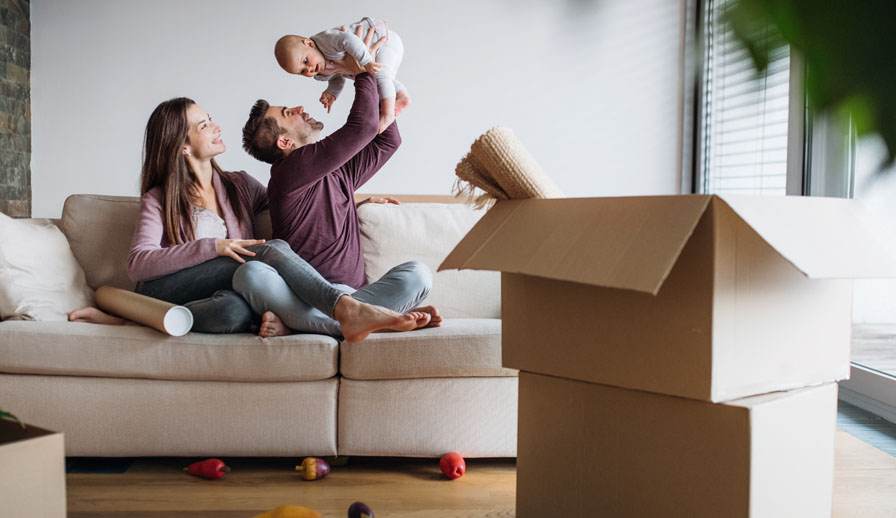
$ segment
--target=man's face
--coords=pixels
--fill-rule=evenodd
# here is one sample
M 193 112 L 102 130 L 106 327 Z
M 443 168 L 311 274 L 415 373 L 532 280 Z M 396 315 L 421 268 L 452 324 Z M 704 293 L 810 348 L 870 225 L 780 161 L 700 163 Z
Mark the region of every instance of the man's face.
M 273 117 L 280 127 L 285 130 L 288 137 L 293 140 L 300 146 L 315 142 L 319 139 L 320 133 L 324 126 L 322 122 L 317 121 L 304 112 L 304 106 L 298 106 L 290 108 L 283 106 L 271 106 L 267 111 L 267 117 Z

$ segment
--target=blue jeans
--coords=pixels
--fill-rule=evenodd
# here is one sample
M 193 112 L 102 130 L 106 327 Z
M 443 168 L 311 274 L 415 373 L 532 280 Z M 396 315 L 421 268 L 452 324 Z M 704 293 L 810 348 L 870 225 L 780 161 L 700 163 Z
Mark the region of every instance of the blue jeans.
M 273 311 L 287 327 L 296 331 L 330 335 L 342 339 L 340 324 L 332 318 L 332 311 L 326 312 L 308 303 L 300 293 L 293 290 L 275 268 L 262 262 L 251 262 L 240 266 L 233 276 L 233 289 L 241 295 L 256 313 L 261 314 L 267 311 Z M 432 285 L 432 274 L 426 265 L 418 261 L 411 261 L 394 267 L 375 282 L 359 290 L 340 284 L 330 284 L 342 294 L 348 294 L 359 301 L 384 307 L 403 314 L 416 307 L 427 297 Z
M 234 275 L 242 264 L 229 257 L 219 257 L 153 280 L 139 283 L 135 292 L 186 307 L 193 313 L 194 320 L 193 331 L 208 333 L 237 333 L 249 330 L 255 316 L 251 307 L 241 295 L 233 290 Z M 320 275 L 315 269 L 293 252 L 287 243 L 281 240 L 272 240 L 259 245 L 247 247 L 255 256 L 242 256 L 250 264 L 264 264 L 276 271 L 279 278 L 307 304 L 328 315 L 332 315 L 337 301 L 345 292 L 335 287 Z

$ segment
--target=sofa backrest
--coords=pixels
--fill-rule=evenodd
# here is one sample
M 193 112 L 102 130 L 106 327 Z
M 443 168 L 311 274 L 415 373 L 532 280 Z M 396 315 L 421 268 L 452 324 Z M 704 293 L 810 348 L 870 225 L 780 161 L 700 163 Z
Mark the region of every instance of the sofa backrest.
M 368 280 L 373 282 L 394 266 L 410 260 L 418 260 L 427 264 L 433 273 L 433 288 L 426 302 L 436 306 L 445 317 L 452 318 L 474 317 L 487 318 L 500 318 L 500 273 L 470 270 L 437 272 L 438 267 L 447 255 L 484 214 L 485 210 L 475 210 L 460 203 L 404 203 L 397 205 L 369 203 L 359 207 L 358 214 Z
M 60 227 L 68 240 L 74 255 L 84 270 L 88 286 L 95 289 L 102 285 L 107 285 L 132 290 L 136 284 L 127 276 L 127 260 L 139 210 L 140 197 L 131 197 L 77 194 L 69 196 L 64 204 Z M 259 232 L 258 238 L 270 239 L 271 227 L 269 213 L 265 211 L 256 217 L 255 227 Z
M 359 219 L 368 278 L 375 279 L 397 264 L 414 259 L 425 262 L 434 273 L 434 289 L 427 303 L 436 305 L 446 317 L 477 317 L 500 318 L 500 278 L 497 272 L 455 271 L 435 273 L 442 260 L 484 213 L 461 204 L 405 203 L 400 206 L 366 204 L 359 207 Z M 139 197 L 93 195 L 72 195 L 65 201 L 60 227 L 68 240 L 74 255 L 84 270 L 88 286 L 95 289 L 103 284 L 132 290 L 136 284 L 127 277 L 127 260 L 139 208 Z M 257 215 L 254 224 L 258 238 L 270 239 L 271 235 L 270 214 L 266 211 Z

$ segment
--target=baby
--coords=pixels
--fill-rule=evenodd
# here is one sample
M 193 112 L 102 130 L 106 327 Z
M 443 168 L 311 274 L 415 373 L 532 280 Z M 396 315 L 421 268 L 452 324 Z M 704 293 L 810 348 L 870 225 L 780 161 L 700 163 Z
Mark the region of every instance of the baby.
M 342 65 L 347 55 L 353 56 L 367 72 L 376 73 L 380 99 L 380 117 L 379 132 L 382 133 L 409 104 L 410 100 L 407 90 L 395 77 L 403 56 L 403 44 L 398 34 L 388 30 L 386 21 L 365 18 L 346 27 L 326 30 L 308 38 L 292 35 L 280 37 L 275 46 L 275 56 L 280 66 L 288 73 L 310 77 L 330 83 L 319 101 L 329 110 L 343 88 L 345 77 L 353 78 L 352 73 Z M 372 57 L 367 46 L 357 34 L 368 31 L 371 27 L 375 30 L 373 42 L 385 37 L 386 41 Z

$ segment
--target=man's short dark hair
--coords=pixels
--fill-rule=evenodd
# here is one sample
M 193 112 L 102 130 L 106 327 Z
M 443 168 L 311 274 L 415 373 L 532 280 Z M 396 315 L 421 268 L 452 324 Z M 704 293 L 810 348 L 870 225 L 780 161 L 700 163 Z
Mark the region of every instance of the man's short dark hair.
M 243 129 L 243 148 L 252 156 L 261 161 L 271 164 L 284 156 L 284 151 L 277 146 L 277 141 L 280 135 L 285 132 L 278 124 L 274 118 L 266 116 L 270 105 L 266 100 L 260 99 L 253 105 L 249 117 Z

